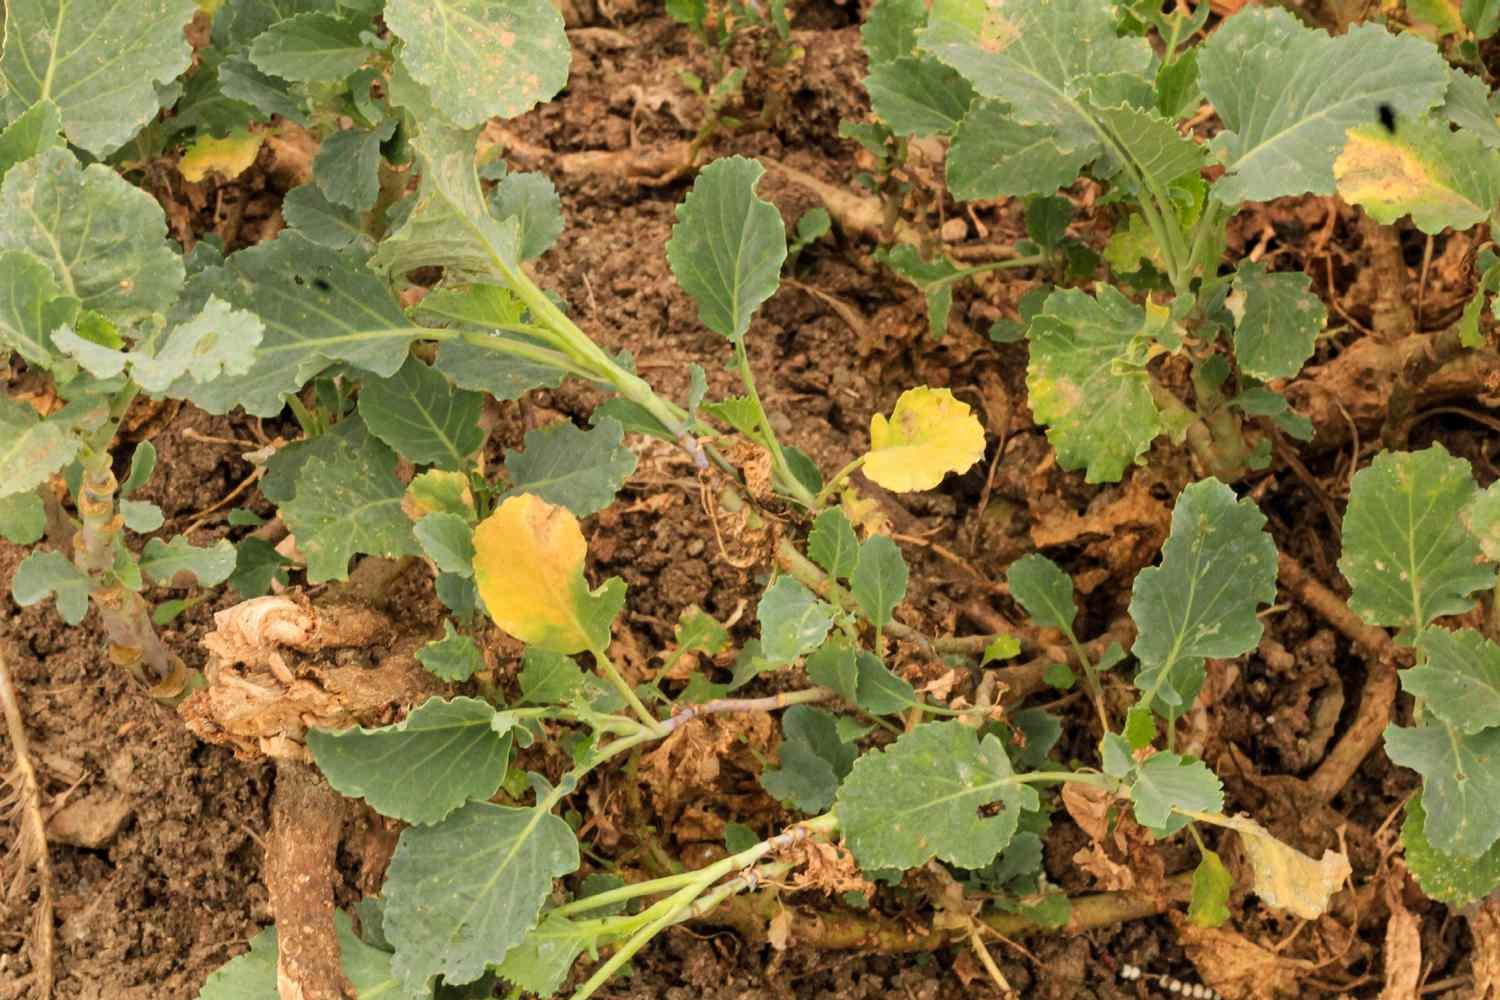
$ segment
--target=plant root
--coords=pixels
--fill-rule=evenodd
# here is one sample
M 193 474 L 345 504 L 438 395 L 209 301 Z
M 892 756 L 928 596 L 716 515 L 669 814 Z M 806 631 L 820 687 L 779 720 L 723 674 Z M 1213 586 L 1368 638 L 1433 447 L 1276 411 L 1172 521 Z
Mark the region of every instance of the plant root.
M 1344 600 L 1310 575 L 1294 558 L 1283 553 L 1279 557 L 1279 577 L 1285 588 L 1351 641 L 1360 652 L 1366 664 L 1367 672 L 1356 715 L 1349 727 L 1306 783 L 1325 802 L 1337 796 L 1379 742 L 1392 713 L 1398 688 L 1397 670 L 1402 653 L 1384 629 L 1368 624 L 1352 611 Z
M 28 871 L 34 872 L 37 896 L 32 915 L 31 961 L 35 983 L 33 996 L 41 1000 L 50 1000 L 54 981 L 53 883 L 41 799 L 41 788 L 31 757 L 17 696 L 4 651 L 0 649 L 0 705 L 5 717 L 6 729 L 15 757 L 14 767 L 3 779 L 12 791 L 0 801 L 0 810 L 13 814 L 18 821 L 18 835 L 4 858 L 5 869 L 15 872 L 12 881 L 5 889 L 6 909 L 26 896 L 29 888 Z
M 847 233 L 866 237 L 878 243 L 883 242 L 884 214 L 879 199 L 856 194 L 844 188 L 830 184 L 800 170 L 767 157 L 759 157 L 760 161 L 768 168 L 817 195 L 840 228 Z M 898 220 L 894 234 L 896 242 L 921 244 L 921 234 L 907 222 Z
M 357 995 L 343 974 L 334 919 L 334 891 L 337 851 L 347 808 L 346 803 L 311 766 L 292 760 L 277 760 L 277 775 L 272 803 L 272 827 L 265 865 L 265 878 L 277 928 L 277 981 L 280 1000 L 351 1000 Z

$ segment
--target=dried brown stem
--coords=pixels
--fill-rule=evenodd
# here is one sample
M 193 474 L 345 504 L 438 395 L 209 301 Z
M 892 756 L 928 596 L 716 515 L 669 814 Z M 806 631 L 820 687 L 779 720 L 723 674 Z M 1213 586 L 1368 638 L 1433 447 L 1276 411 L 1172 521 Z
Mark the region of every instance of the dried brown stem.
M 893 953 L 929 951 L 964 939 L 964 929 L 917 928 L 873 912 L 833 911 L 792 921 L 795 942 L 820 950 L 854 950 Z M 1022 916 L 987 909 L 977 918 L 995 932 L 1008 937 L 1060 932 L 1070 934 L 1158 915 L 1191 891 L 1191 874 L 1181 874 L 1167 880 L 1166 891 L 1159 895 L 1117 892 L 1074 897 L 1069 922 L 1060 929 L 1039 924 Z M 785 906 L 775 889 L 731 898 L 697 923 L 732 928 L 747 939 L 764 942 L 771 919 Z
M 281 1000 L 346 1000 L 357 995 L 343 975 L 333 915 L 336 854 L 344 820 L 345 802 L 310 766 L 285 759 L 277 761 L 277 776 L 272 804 L 272 824 L 265 875 L 278 932 L 278 989 Z
M 34 996 L 40 1000 L 49 1000 L 52 994 L 54 941 L 53 930 L 54 899 L 52 878 L 41 799 L 41 786 L 32 762 L 19 703 L 4 651 L 0 649 L 0 706 L 5 717 L 6 728 L 15 758 L 14 767 L 5 780 L 14 790 L 14 811 L 17 815 L 19 832 L 6 857 L 6 867 L 15 873 L 5 893 L 7 906 L 26 894 L 28 870 L 34 871 L 38 898 L 33 907 L 31 959 L 35 981 Z
M 1344 600 L 1313 577 L 1292 557 L 1282 553 L 1279 557 L 1279 576 L 1284 587 L 1352 642 L 1363 656 L 1367 671 L 1358 709 L 1348 729 L 1326 756 L 1307 783 L 1326 802 L 1337 796 L 1379 742 L 1392 713 L 1398 686 L 1397 671 L 1401 653 L 1385 630 L 1367 623 L 1352 611 Z

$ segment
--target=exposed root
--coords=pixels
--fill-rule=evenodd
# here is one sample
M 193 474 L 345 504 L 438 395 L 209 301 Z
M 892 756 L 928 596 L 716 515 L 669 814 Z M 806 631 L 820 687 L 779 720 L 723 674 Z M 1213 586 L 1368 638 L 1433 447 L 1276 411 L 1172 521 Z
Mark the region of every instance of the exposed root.
M 1366 757 L 1373 751 L 1390 719 L 1398 688 L 1397 670 L 1401 652 L 1384 629 L 1370 625 L 1358 617 L 1339 596 L 1315 579 L 1293 558 L 1283 553 L 1279 557 L 1279 576 L 1284 587 L 1356 645 L 1366 664 L 1367 674 L 1356 715 L 1348 728 L 1308 781 L 1308 785 L 1325 801 L 1332 800 L 1355 774 Z
M 4 868 L 14 874 L 5 890 L 6 910 L 26 899 L 33 884 L 38 897 L 32 907 L 33 918 L 31 946 L 35 998 L 50 1000 L 54 980 L 53 885 L 41 799 L 41 787 L 34 768 L 17 697 L 4 652 L 0 649 L 0 706 L 4 713 L 7 733 L 15 756 L 14 767 L 3 779 L 10 791 L 0 801 L 0 810 L 17 823 L 18 833 L 4 859 Z
M 277 979 L 280 1000 L 345 1000 L 357 995 L 343 974 L 333 915 L 337 852 L 347 803 L 308 765 L 285 759 L 277 761 L 277 776 L 272 805 L 272 827 L 265 867 L 265 878 L 276 923 L 278 947 Z
M 762 156 L 759 160 L 767 167 L 817 195 L 841 229 L 848 233 L 860 235 L 883 243 L 884 214 L 879 199 L 853 193 L 846 188 L 829 184 L 801 170 Z M 894 235 L 897 242 L 921 243 L 921 234 L 906 221 L 897 221 Z

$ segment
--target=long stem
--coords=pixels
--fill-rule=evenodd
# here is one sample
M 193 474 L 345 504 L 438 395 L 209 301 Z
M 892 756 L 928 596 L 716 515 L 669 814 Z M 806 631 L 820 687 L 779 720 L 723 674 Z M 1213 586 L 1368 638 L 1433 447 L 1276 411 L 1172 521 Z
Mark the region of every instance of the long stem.
M 753 371 L 750 365 L 743 336 L 734 342 L 734 351 L 741 378 L 748 395 L 757 411 L 760 423 L 764 430 L 767 447 L 770 451 L 778 479 L 786 490 L 805 507 L 814 508 L 817 502 L 813 495 L 792 472 L 776 435 L 770 423 L 756 386 Z
M 591 651 L 597 663 L 603 671 L 607 680 L 618 690 L 627 703 L 637 715 L 645 726 L 655 734 L 664 735 L 662 731 L 663 723 L 655 717 L 638 696 L 603 649 L 595 649 Z
M 852 474 L 865 464 L 870 454 L 866 453 L 861 455 L 849 463 L 827 482 L 814 499 L 812 507 L 813 512 L 819 511 L 826 505 L 833 494 L 839 490 Z

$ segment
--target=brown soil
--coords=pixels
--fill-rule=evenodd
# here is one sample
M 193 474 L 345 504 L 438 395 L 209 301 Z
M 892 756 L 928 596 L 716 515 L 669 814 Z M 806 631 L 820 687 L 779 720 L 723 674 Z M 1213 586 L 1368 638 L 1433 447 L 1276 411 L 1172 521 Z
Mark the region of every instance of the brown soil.
M 1058 469 L 1024 402 L 1024 345 L 993 345 L 977 333 L 1012 307 L 1031 282 L 1015 278 L 961 291 L 954 313 L 959 328 L 938 344 L 927 340 L 920 296 L 871 261 L 869 242 L 837 232 L 804 253 L 797 279 L 843 304 L 788 286 L 763 308 L 750 336 L 752 360 L 780 433 L 831 471 L 862 451 L 870 417 L 912 384 L 946 385 L 974 405 L 1005 450 L 987 490 L 983 466 L 927 495 L 878 498 L 901 534 L 912 569 L 908 608 L 929 632 L 981 632 L 1018 611 L 990 585 L 1016 556 L 1041 547 L 1073 573 L 1083 594 L 1082 632 L 1091 637 L 1123 613 L 1134 573 L 1156 557 L 1174 494 L 1193 476 L 1180 450 L 1162 446 L 1120 486 L 1092 487 Z M 0 637 L 15 670 L 48 808 L 93 831 L 88 846 L 50 845 L 58 893 L 57 998 L 187 999 L 270 918 L 261 874 L 273 772 L 196 741 L 178 719 L 108 665 L 95 629 L 63 627 L 50 605 L 20 610 L 6 599 Z M 563 198 L 568 229 L 535 269 L 546 285 L 565 294 L 578 321 L 610 348 L 629 348 L 644 375 L 669 397 L 686 394 L 688 364 L 704 366 L 713 396 L 736 391 L 722 339 L 704 329 L 668 271 L 663 248 L 690 177 L 655 186 L 617 172 L 554 174 L 550 154 L 658 149 L 691 138 L 701 108 L 678 74 L 707 69 L 701 47 L 672 22 L 622 7 L 576 34 L 572 81 L 561 99 L 509 125 L 515 166 L 552 172 Z M 1376 834 L 1414 787 L 1377 752 L 1327 812 L 1304 809 L 1267 776 L 1310 774 L 1356 706 L 1363 670 L 1343 638 L 1294 603 L 1267 618 L 1267 641 L 1242 664 L 1215 667 L 1227 682 L 1202 751 L 1227 781 L 1229 810 L 1245 810 L 1314 853 L 1346 837 L 1358 884 L 1386 864 Z M 690 464 L 667 448 L 649 447 L 619 502 L 588 525 L 595 578 L 618 573 L 630 584 L 626 666 L 667 642 L 681 609 L 694 603 L 723 618 L 756 601 L 758 574 L 721 558 Z M 903 956 L 857 956 L 795 947 L 783 953 L 725 932 L 680 928 L 662 936 L 605 995 L 616 998 L 947 997 L 995 994 L 962 950 Z M 786 101 L 774 122 L 716 137 L 708 151 L 774 157 L 842 186 L 862 167 L 854 144 L 837 138 L 838 120 L 866 115 L 856 7 L 819 2 L 800 14 L 795 39 L 806 55 L 777 74 L 756 63 L 738 116 L 752 120 L 772 92 Z M 1120 962 L 1195 980 L 1172 922 L 1160 917 L 1072 938 L 1045 936 L 995 954 L 1021 995 L 1058 998 L 1153 995 L 1114 978 Z M 144 497 L 162 505 L 173 532 L 230 493 L 251 470 L 238 453 L 283 429 L 171 407 L 142 422 L 134 437 L 153 439 L 162 460 Z M 1362 321 L 1360 234 L 1348 209 L 1310 198 L 1258 209 L 1236 220 L 1232 251 L 1287 255 L 1319 277 L 1314 285 Z M 1378 895 L 1293 937 L 1283 954 L 1322 963 L 1300 986 L 1306 995 L 1377 995 L 1384 927 Z M 1337 585 L 1332 527 L 1303 480 L 1279 470 L 1251 483 L 1282 547 L 1322 579 Z M 1420 919 L 1430 982 L 1465 974 L 1471 946 L 1464 925 L 1438 906 L 1408 900 Z M 715 817 L 769 830 L 785 817 L 758 790 L 753 771 L 730 761 L 713 790 Z M 503 408 L 497 438 L 509 448 L 555 412 L 583 419 L 598 397 L 572 384 Z M 25 898 L 0 912 L 0 999 L 24 994 L 29 903 Z M 1436 436 L 1492 478 L 1488 439 L 1461 416 L 1420 423 L 1413 447 Z M 1070 859 L 1083 842 L 1069 823 L 1059 823 L 1047 846 L 1050 877 L 1072 891 L 1092 888 Z M 192 665 L 212 611 L 235 601 L 227 593 L 184 614 L 166 632 L 170 645 Z M 1295 926 L 1236 896 L 1235 929 L 1268 947 L 1292 937 Z M 1020 234 L 1016 206 L 989 204 L 969 216 L 970 241 L 1006 242 Z M 1346 448 L 1304 456 L 1311 474 L 1339 499 L 1354 459 Z M 809 191 L 769 173 L 760 187 L 791 223 L 818 201 Z M 1423 318 L 1433 327 L 1466 287 L 1440 266 L 1428 290 Z M 1076 723 L 1064 752 L 1090 757 L 1087 704 L 1073 697 L 1057 707 Z M 669 850 L 705 848 L 703 817 L 665 834 Z M 0 541 L 0 580 L 7 584 L 24 552 Z M 415 615 L 434 608 L 424 580 L 408 580 Z M 225 533 L 224 521 L 210 517 L 198 540 Z M 1418 239 L 1405 248 L 1415 275 L 1424 249 Z M 358 860 L 349 859 L 345 896 L 353 896 Z M 247 440 L 244 449 L 201 437 Z M 265 177 L 245 182 L 263 197 Z

